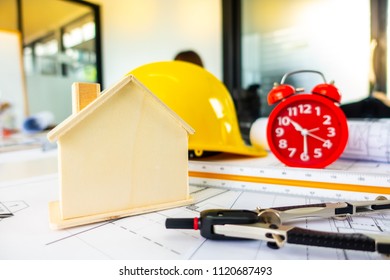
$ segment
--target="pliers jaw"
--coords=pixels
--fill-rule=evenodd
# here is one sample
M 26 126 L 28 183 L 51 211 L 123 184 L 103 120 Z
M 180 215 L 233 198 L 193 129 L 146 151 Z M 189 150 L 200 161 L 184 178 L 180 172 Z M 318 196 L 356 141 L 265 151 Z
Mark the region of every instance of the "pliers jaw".
M 222 234 L 217 233 L 215 230 L 215 226 L 228 224 L 229 225 L 243 225 L 254 224 L 258 223 L 258 216 L 256 212 L 248 210 L 234 210 L 214 209 L 202 211 L 200 218 L 200 226 L 199 228 L 203 237 L 210 239 L 220 239 L 224 240 L 241 239 L 246 239 L 245 237 L 233 236 L 229 236 Z
M 280 226 L 273 224 L 258 223 L 249 224 L 241 225 L 234 224 L 216 225 L 214 227 L 214 232 L 220 235 L 225 236 L 235 237 L 241 239 L 262 240 L 267 242 L 268 247 L 274 249 L 278 249 L 282 247 L 286 242 L 287 238 L 287 231 L 293 228 L 289 226 Z

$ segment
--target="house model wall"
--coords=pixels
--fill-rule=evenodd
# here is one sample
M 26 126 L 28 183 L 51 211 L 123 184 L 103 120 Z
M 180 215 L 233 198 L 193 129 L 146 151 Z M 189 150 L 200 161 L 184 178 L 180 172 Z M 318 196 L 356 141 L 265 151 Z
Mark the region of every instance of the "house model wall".
M 53 228 L 62 228 L 184 205 L 191 202 L 188 186 L 188 134 L 193 134 L 194 130 L 139 82 L 135 77 L 130 75 L 125 77 L 114 86 L 101 93 L 95 84 L 75 84 L 73 90 L 73 114 L 67 119 L 52 130 L 47 136 L 50 141 L 58 140 L 60 195 L 59 201 L 50 203 L 50 222 Z

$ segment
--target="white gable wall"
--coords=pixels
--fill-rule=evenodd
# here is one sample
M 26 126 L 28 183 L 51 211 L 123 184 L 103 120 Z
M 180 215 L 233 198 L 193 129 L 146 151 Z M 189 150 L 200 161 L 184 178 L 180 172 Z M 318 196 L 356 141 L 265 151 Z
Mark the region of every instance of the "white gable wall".
M 177 52 L 187 49 L 193 49 L 201 55 L 206 68 L 218 78 L 222 80 L 222 23 L 221 0 L 111 0 L 93 0 L 89 1 L 100 5 L 102 13 L 102 36 L 104 84 L 106 88 L 132 69 L 151 62 L 173 59 Z
M 132 162 L 133 168 L 132 173 L 132 186 L 137 186 L 132 188 L 131 199 L 131 204 L 137 207 L 147 206 L 152 205 L 180 200 L 188 199 L 188 152 L 188 136 L 187 132 L 176 119 L 166 113 L 151 95 L 146 95 L 143 101 L 142 111 L 140 117 L 140 124 L 137 130 L 133 153 Z

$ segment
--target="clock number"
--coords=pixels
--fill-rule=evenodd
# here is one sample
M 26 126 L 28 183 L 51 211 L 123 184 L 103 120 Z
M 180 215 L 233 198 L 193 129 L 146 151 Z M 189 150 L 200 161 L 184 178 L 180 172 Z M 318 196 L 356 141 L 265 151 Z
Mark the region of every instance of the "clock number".
M 300 158 L 302 161 L 308 161 L 310 158 L 308 154 L 306 153 L 301 153 Z
M 279 148 L 284 149 L 288 148 L 287 147 L 287 140 L 285 139 L 280 139 L 279 142 Z
M 276 136 L 279 137 L 283 136 L 284 134 L 284 129 L 280 127 L 279 127 L 275 129 Z
M 312 112 L 312 108 L 310 104 L 300 104 L 299 106 L 298 104 L 299 112 L 302 114 L 311 114 Z
M 290 153 L 289 152 L 289 157 L 292 158 L 295 154 L 297 149 L 295 148 L 288 148 L 288 150 Z
M 327 140 L 323 143 L 323 147 L 330 149 L 332 146 L 332 142 L 330 140 Z
M 321 158 L 322 156 L 322 149 L 320 148 L 315 148 L 314 151 L 314 156 L 312 157 L 317 158 Z
M 333 127 L 329 127 L 327 128 L 328 132 L 327 136 L 330 137 L 334 137 L 336 135 L 335 128 Z
M 323 117 L 325 120 L 323 122 L 324 125 L 331 125 L 331 116 L 327 115 L 324 115 Z
M 297 107 L 288 107 L 287 109 L 289 117 L 290 116 L 297 116 L 298 114 L 298 112 Z
M 321 107 L 317 106 L 314 108 L 317 116 L 320 116 L 321 114 Z
M 299 114 L 311 114 L 312 112 L 312 108 L 311 104 L 300 104 L 300 105 L 292 107 L 288 107 L 287 110 L 289 116 L 296 116 Z
M 281 126 L 288 126 L 290 123 L 290 118 L 288 117 L 278 117 L 277 120 L 278 120 L 278 124 Z

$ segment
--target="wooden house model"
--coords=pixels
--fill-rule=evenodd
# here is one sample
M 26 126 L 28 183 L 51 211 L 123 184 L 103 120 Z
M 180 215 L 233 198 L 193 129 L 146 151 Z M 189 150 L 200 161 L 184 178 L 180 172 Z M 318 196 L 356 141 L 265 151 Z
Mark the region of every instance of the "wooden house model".
M 73 114 L 48 133 L 49 141 L 58 141 L 60 197 L 59 201 L 51 202 L 49 206 L 51 228 L 59 229 L 179 206 L 191 203 L 188 186 L 188 136 L 194 132 L 192 128 L 138 81 L 133 75 L 125 77 L 112 87 L 100 93 L 99 84 L 87 84 L 77 83 L 73 85 Z

